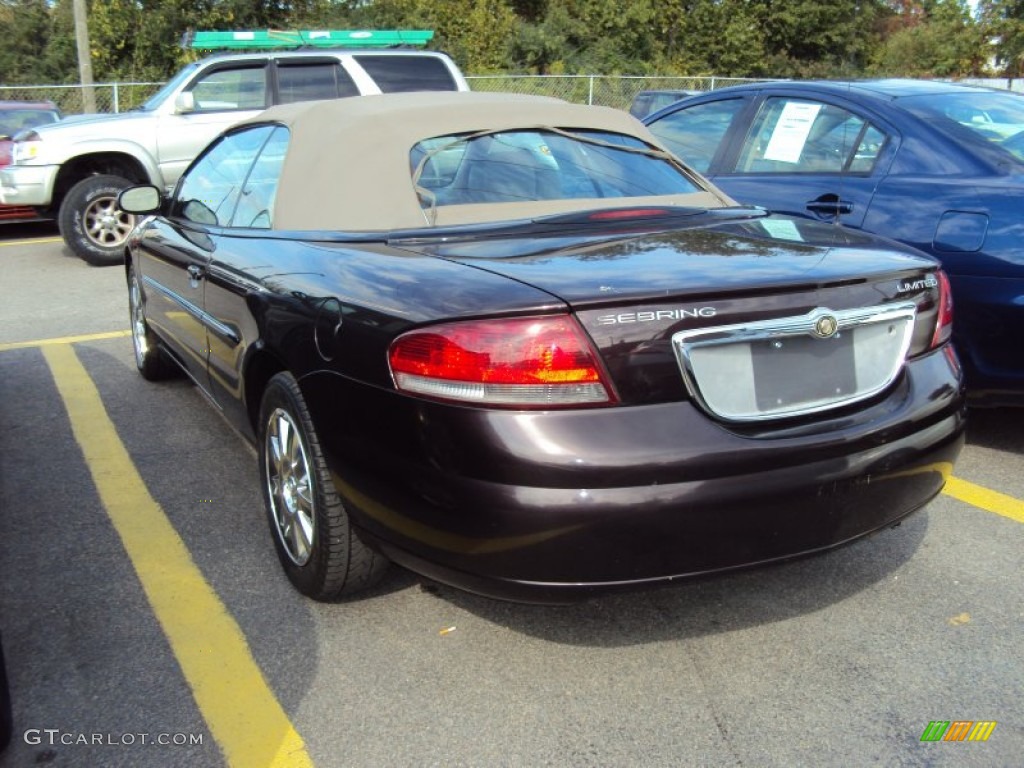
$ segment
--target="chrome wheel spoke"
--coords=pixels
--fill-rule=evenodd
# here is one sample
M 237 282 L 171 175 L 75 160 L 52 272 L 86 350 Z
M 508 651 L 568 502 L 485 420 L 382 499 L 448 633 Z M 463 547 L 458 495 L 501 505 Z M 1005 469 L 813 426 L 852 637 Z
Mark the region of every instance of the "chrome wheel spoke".
M 130 291 L 130 306 L 132 321 L 132 332 L 137 360 L 141 364 L 148 350 L 145 321 L 140 298 L 140 291 L 137 279 L 133 273 Z
M 301 477 L 296 478 L 295 492 L 297 498 L 301 503 L 302 508 L 311 512 L 313 505 L 313 492 L 307 470 L 307 473 Z
M 268 418 L 264 449 L 267 491 L 274 523 L 280 542 L 288 556 L 297 565 L 302 566 L 310 559 L 315 538 L 315 488 L 310 465 L 301 434 L 288 411 L 278 408 Z
M 290 468 L 292 459 L 291 454 L 290 438 L 291 432 L 291 423 L 284 412 L 280 412 L 279 418 L 277 419 L 276 428 L 278 438 L 276 446 L 276 457 L 279 467 L 279 471 L 284 472 Z
M 313 525 L 311 520 L 304 515 L 300 513 L 293 518 L 290 528 L 290 536 L 293 546 L 293 550 L 297 558 L 308 560 L 312 546 Z
M 273 460 L 275 475 L 279 476 L 283 469 L 283 454 L 281 444 L 281 419 L 272 420 L 268 434 L 268 446 L 270 450 L 270 458 Z

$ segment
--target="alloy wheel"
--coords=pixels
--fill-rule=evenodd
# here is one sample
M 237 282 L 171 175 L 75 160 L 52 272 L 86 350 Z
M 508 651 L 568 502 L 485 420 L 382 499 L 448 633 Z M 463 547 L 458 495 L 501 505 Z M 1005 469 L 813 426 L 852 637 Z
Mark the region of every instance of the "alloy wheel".
M 135 224 L 135 217 L 120 210 L 117 206 L 117 198 L 113 196 L 101 196 L 92 201 L 84 211 L 83 230 L 90 241 L 99 246 L 109 248 L 121 245 L 126 241 Z
M 276 408 L 269 416 L 264 444 L 267 488 L 276 532 L 287 555 L 297 567 L 305 565 L 311 557 L 315 535 L 315 514 L 314 491 L 310 462 L 304 442 L 292 416 L 283 408 Z
M 141 367 L 144 363 L 149 349 L 147 338 L 147 329 L 141 297 L 141 292 L 137 276 L 133 270 L 129 290 L 129 296 L 131 320 L 131 328 L 135 355 L 137 364 Z

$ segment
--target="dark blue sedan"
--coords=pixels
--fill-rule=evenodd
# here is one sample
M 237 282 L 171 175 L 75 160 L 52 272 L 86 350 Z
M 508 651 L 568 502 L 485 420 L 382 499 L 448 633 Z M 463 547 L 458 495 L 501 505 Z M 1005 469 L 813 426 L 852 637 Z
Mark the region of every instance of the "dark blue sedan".
M 1024 95 L 958 84 L 904 80 L 849 82 L 780 82 L 743 85 L 696 96 L 658 111 L 645 120 L 651 130 L 676 153 L 738 201 L 760 205 L 775 211 L 838 223 L 892 237 L 939 258 L 951 279 L 956 306 L 955 337 L 965 368 L 969 389 L 975 404 L 1024 404 Z

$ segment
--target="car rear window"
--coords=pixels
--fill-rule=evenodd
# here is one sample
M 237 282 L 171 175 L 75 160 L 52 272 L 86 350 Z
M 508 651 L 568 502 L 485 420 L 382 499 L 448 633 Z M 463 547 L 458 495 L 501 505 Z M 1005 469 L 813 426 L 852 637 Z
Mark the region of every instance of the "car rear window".
M 384 93 L 424 91 L 457 91 L 458 87 L 449 69 L 443 60 L 435 56 L 373 55 L 359 55 L 354 57 L 367 73 L 373 78 Z
M 993 92 L 973 93 L 957 93 L 908 97 L 901 100 L 902 106 L 954 138 L 970 137 L 983 140 L 985 144 L 1008 152 L 1019 160 L 1024 160 L 1024 98 L 1017 94 Z
M 589 131 L 572 132 L 525 130 L 433 138 L 417 144 L 410 153 L 411 168 L 423 207 L 465 204 L 654 196 L 692 193 L 700 189 L 681 168 L 638 139 L 619 134 Z

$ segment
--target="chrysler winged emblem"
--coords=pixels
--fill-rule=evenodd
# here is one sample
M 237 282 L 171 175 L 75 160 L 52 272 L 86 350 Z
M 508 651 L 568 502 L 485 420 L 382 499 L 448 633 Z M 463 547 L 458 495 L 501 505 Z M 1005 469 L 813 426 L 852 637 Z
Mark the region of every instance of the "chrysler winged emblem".
M 830 338 L 835 335 L 838 329 L 838 321 L 836 317 L 829 314 L 825 314 L 816 319 L 813 329 L 814 334 L 818 337 L 824 339 Z

